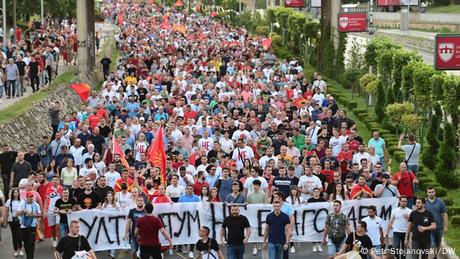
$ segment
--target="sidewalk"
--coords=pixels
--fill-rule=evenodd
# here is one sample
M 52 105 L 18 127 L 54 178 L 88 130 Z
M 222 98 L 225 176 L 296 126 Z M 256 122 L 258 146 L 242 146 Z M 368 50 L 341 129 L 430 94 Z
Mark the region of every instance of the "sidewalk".
M 19 97 L 15 97 L 10 99 L 7 99 L 5 93 L 4 93 L 2 98 L 0 100 L 0 111 L 10 106 L 18 101 L 23 99 L 24 98 L 33 94 L 30 86 L 25 86 L 26 91 L 23 96 Z M 98 23 L 94 25 L 96 30 L 101 30 L 100 47 L 97 53 L 98 53 L 103 49 L 103 45 L 106 38 L 110 33 L 110 31 L 114 30 L 112 25 L 107 23 L 103 23 L 103 24 Z M 58 65 L 58 76 L 64 73 L 68 70 L 69 67 L 64 64 L 64 61 L 61 56 Z M 44 86 L 46 87 L 40 88 L 40 90 L 45 89 L 49 86 Z M 96 60 L 97 64 L 98 60 Z M 55 77 L 53 77 L 54 81 Z

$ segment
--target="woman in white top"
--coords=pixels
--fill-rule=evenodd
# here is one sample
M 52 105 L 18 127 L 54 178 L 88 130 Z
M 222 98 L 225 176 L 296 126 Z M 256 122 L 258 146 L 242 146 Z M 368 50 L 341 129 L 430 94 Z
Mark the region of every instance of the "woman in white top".
M 292 186 L 290 190 L 290 194 L 286 199 L 285 201 L 290 204 L 295 206 L 300 205 L 304 203 L 305 203 L 303 198 L 301 196 L 299 191 L 298 190 L 297 186 Z
M 127 208 L 130 206 L 131 200 L 131 194 L 132 193 L 128 192 L 128 187 L 126 183 L 122 183 L 121 186 L 121 192 L 117 192 L 115 195 L 115 199 L 118 203 L 121 209 L 122 208 Z
M 69 158 L 66 161 L 66 167 L 62 168 L 61 171 L 61 176 L 60 176 L 62 183 L 63 186 L 69 189 L 71 189 L 74 179 L 75 181 L 78 177 L 78 173 L 77 170 L 74 166 L 74 162 L 73 159 Z
M 229 131 L 225 131 L 224 134 L 224 138 L 220 139 L 219 143 L 221 144 L 221 147 L 223 151 L 227 154 L 229 154 L 233 151 L 234 147 L 234 143 L 232 139 L 229 139 Z
M 106 171 L 106 166 L 105 162 L 101 159 L 101 155 L 98 153 L 97 152 L 94 156 L 94 166 L 97 170 L 99 174 L 100 175 L 104 175 Z
M 20 222 L 18 217 L 16 217 L 16 213 L 19 207 L 20 201 L 21 203 L 19 189 L 14 187 L 10 192 L 10 197 L 7 201 L 5 205 L 6 217 L 11 230 L 13 246 L 14 250 L 14 256 L 17 257 L 18 255 L 23 256 L 22 247 L 21 231 L 20 226 Z
M 335 200 L 343 201 L 349 199 L 348 197 L 348 193 L 346 192 L 345 191 L 342 183 L 336 183 L 335 187 L 334 192 L 330 195 L 329 200 L 331 202 Z
M 119 205 L 118 202 L 116 202 L 114 195 L 115 194 L 111 191 L 108 191 L 104 202 L 102 206 L 102 209 L 119 209 Z M 111 249 L 110 252 L 110 254 L 111 258 L 115 258 L 115 249 Z

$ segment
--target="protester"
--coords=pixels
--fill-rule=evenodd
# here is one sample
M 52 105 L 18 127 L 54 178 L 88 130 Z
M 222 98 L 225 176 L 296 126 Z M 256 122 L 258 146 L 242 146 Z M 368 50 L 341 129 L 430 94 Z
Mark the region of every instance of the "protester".
M 76 210 L 76 201 L 71 196 L 70 198 L 70 193 L 69 189 L 63 189 L 61 195 L 61 197 L 55 202 L 54 211 L 55 214 L 59 214 L 59 238 L 61 239 L 68 234 L 69 230 L 69 226 L 68 221 L 67 214 L 71 213 Z
M 21 201 L 18 208 L 16 212 L 16 216 L 20 218 L 21 226 L 21 235 L 25 250 L 26 258 L 29 259 L 33 259 L 35 251 L 35 239 L 36 235 L 37 223 L 40 217 L 42 217 L 42 212 L 38 203 L 33 200 L 34 194 L 30 192 L 26 192 L 26 200 Z
M 147 259 L 151 257 L 154 259 L 161 259 L 161 245 L 159 239 L 159 232 L 161 232 L 164 237 L 169 243 L 170 249 L 172 249 L 172 241 L 159 218 L 152 215 L 153 207 L 151 203 L 148 203 L 144 205 L 145 215 L 139 218 L 138 218 L 135 229 L 134 234 L 136 236 L 140 249 L 140 258 Z
M 372 205 L 371 205 L 367 208 L 368 212 L 368 216 L 362 219 L 362 221 L 366 223 L 367 227 L 367 232 L 366 234 L 368 235 L 372 242 L 372 249 L 376 255 L 382 255 L 382 249 L 385 245 L 383 228 L 382 223 L 382 219 L 376 215 L 377 211 L 376 212 L 376 207 Z
M 326 219 L 325 226 L 323 233 L 323 245 L 327 245 L 328 249 L 327 255 L 329 259 L 332 259 L 339 252 L 345 241 L 348 234 L 350 234 L 350 225 L 347 216 L 341 211 L 342 203 L 338 199 L 333 202 L 333 212 L 329 214 Z
M 392 211 L 390 221 L 388 225 L 388 229 L 387 231 L 388 237 L 391 232 L 393 235 L 393 246 L 397 252 L 396 254 L 397 258 L 405 259 L 406 257 L 404 252 L 401 252 L 406 249 L 405 242 L 405 238 L 407 234 L 406 230 L 407 231 L 409 223 L 409 217 L 412 211 L 407 206 L 407 197 L 401 196 L 399 199 L 399 207 Z
M 225 244 L 224 236 L 227 232 L 227 244 L 226 246 L 228 259 L 243 259 L 245 251 L 245 244 L 247 244 L 251 234 L 251 230 L 250 225 L 248 220 L 245 216 L 240 214 L 240 209 L 238 205 L 231 205 L 231 210 L 230 208 L 231 215 L 226 217 L 223 222 L 221 227 L 220 234 L 220 240 L 221 244 Z
M 433 216 L 434 220 L 436 224 L 436 229 L 431 232 L 431 246 L 435 249 L 434 254 L 435 259 L 439 254 L 441 244 L 443 235 L 448 231 L 448 210 L 443 200 L 437 197 L 436 196 L 436 192 L 434 188 L 430 187 L 426 190 L 427 194 L 427 197 L 425 206 L 426 210 L 430 212 Z
M 55 259 L 69 259 L 74 258 L 75 254 L 81 258 L 86 258 L 95 259 L 97 258 L 88 241 L 84 235 L 80 235 L 80 225 L 79 221 L 75 220 L 70 222 L 70 227 L 68 235 L 67 235 L 60 240 L 55 249 L 54 255 Z
M 134 232 L 138 221 L 140 218 L 146 215 L 146 211 L 144 207 L 145 203 L 144 204 L 144 200 L 141 196 L 136 199 L 136 207 L 132 209 L 130 209 L 126 223 L 125 233 L 123 239 L 123 240 L 128 241 L 129 241 L 131 248 L 131 255 L 133 259 L 137 259 L 138 255 L 139 248 L 139 244 L 137 238 L 137 237 Z
M 289 245 L 292 232 L 291 225 L 291 221 L 288 215 L 281 211 L 281 204 L 278 202 L 274 202 L 273 207 L 274 211 L 267 215 L 265 228 L 264 230 L 263 243 L 265 248 L 267 245 L 267 238 L 268 240 L 268 247 L 269 259 L 283 259 L 283 251 L 289 249 Z
M 426 201 L 424 198 L 417 198 L 415 206 L 417 208 L 409 214 L 409 223 L 407 227 L 405 241 L 405 246 L 410 247 L 416 251 L 423 259 L 427 259 L 429 257 L 431 245 L 431 236 L 433 231 L 436 230 L 436 223 L 432 213 L 425 209 Z M 409 240 L 411 240 L 411 245 L 409 245 Z
M 421 151 L 421 146 L 418 142 L 417 144 L 416 141 L 415 136 L 411 134 L 411 135 L 408 136 L 408 144 L 404 145 L 401 144 L 406 136 L 402 134 L 399 139 L 398 144 L 398 148 L 402 149 L 404 151 L 405 155 L 405 161 L 407 165 L 407 169 L 415 174 L 417 174 L 419 165 L 419 159 Z
M 209 227 L 204 226 L 199 230 L 199 234 L 200 238 L 195 245 L 197 251 L 199 252 L 202 259 L 211 258 L 215 258 L 224 259 L 224 257 L 222 253 L 219 248 L 219 246 L 216 240 L 212 238 L 209 237 L 210 231 Z
M 340 250 L 337 254 L 336 259 L 344 259 L 349 257 L 347 256 L 353 256 L 356 254 L 363 259 L 367 259 L 369 255 L 373 258 L 382 258 L 377 256 L 372 248 L 373 246 L 372 242 L 370 238 L 366 233 L 367 229 L 367 225 L 365 221 L 360 221 L 357 225 L 355 232 L 349 234 L 345 242 L 342 246 Z
M 5 202 L 6 211 L 6 215 L 5 217 L 7 222 L 4 222 L 5 226 L 8 223 L 9 226 L 11 231 L 13 248 L 15 252 L 14 253 L 15 257 L 19 256 L 23 256 L 24 254 L 22 250 L 23 244 L 23 240 L 21 234 L 21 228 L 20 219 L 17 215 L 17 212 L 20 207 L 21 201 L 18 188 L 13 188 L 11 190 L 9 199 Z

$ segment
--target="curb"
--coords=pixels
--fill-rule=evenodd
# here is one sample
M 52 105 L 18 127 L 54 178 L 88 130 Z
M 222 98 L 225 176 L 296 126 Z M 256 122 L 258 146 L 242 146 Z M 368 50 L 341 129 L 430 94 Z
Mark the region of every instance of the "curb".
M 456 254 L 456 253 L 455 249 L 447 244 L 445 239 L 443 236 L 440 248 L 441 250 L 439 255 L 438 258 L 447 259 L 459 259 L 459 258 Z

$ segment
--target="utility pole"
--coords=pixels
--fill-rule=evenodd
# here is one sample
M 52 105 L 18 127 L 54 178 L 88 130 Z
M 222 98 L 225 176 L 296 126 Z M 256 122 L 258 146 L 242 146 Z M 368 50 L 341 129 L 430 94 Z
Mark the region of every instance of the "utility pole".
M 17 1 L 15 0 L 13 0 L 13 26 L 14 30 L 13 35 L 15 42 L 16 40 L 16 35 L 15 35 L 17 24 L 17 15 L 16 10 L 17 12 L 16 7 Z M 10 36 L 11 38 L 11 35 Z
M 41 17 L 40 15 L 41 21 L 42 26 L 44 23 L 44 0 L 41 0 Z
M 239 0 L 239 13 L 241 16 L 242 8 L 242 0 Z
M 4 0 L 2 1 L 3 15 L 3 39 L 4 37 L 3 42 L 6 47 L 7 37 L 7 27 L 6 10 L 6 0 Z

